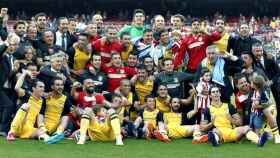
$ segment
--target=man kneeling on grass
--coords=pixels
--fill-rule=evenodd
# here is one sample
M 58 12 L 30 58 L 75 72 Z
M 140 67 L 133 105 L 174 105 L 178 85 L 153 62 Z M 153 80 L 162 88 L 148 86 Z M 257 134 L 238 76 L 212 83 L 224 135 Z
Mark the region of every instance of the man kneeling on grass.
M 246 136 L 246 138 L 261 147 L 264 145 L 268 137 L 268 133 L 264 132 L 260 137 L 254 132 L 252 130 L 249 126 L 240 126 L 241 125 L 241 121 L 240 117 L 233 106 L 227 103 L 223 103 L 220 98 L 221 96 L 220 89 L 216 86 L 214 86 L 210 88 L 211 105 L 205 112 L 205 116 L 208 120 L 208 125 L 215 127 L 213 130 L 208 133 L 208 138 L 210 142 L 211 142 L 213 146 L 218 146 L 220 143 L 225 142 L 234 142 L 239 141 L 242 137 Z M 238 126 L 240 127 L 233 127 L 234 124 L 234 126 Z
M 46 100 L 42 98 L 44 91 L 45 86 L 44 83 L 38 80 L 34 79 L 32 83 L 32 94 L 30 95 L 29 93 L 25 93 L 24 98 L 26 99 L 24 104 L 22 104 L 20 108 L 17 112 L 12 122 L 10 130 L 8 133 L 7 138 L 8 141 L 14 141 L 16 137 L 23 138 L 37 138 L 41 139 L 42 138 L 46 142 L 49 138 L 44 127 L 43 116 L 41 109 L 45 106 L 46 106 Z M 36 121 L 38 117 L 38 121 L 36 123 Z M 40 127 L 38 128 L 35 127 Z
M 125 108 L 121 106 L 122 101 L 122 97 L 120 95 L 114 94 L 113 94 L 112 98 L 112 102 L 108 110 L 102 107 L 98 107 L 96 108 L 101 108 L 97 111 L 99 112 L 95 112 L 94 113 L 93 108 L 85 108 L 84 114 L 82 116 L 80 124 L 80 129 L 79 131 L 80 135 L 77 134 L 76 138 L 77 140 L 77 144 L 84 144 L 86 140 L 87 135 L 89 136 L 90 140 L 97 141 L 111 141 L 115 140 L 116 141 L 116 145 L 123 145 L 123 142 L 121 132 L 121 124 L 124 118 L 128 114 L 125 114 Z M 94 109 L 96 106 L 93 105 Z

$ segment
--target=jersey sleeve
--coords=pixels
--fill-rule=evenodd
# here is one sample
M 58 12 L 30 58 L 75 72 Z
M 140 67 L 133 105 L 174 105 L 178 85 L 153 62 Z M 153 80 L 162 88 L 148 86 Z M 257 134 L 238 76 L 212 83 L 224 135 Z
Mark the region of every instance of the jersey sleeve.
M 210 122 L 211 122 L 211 116 L 209 108 L 206 108 L 203 113 L 204 113 L 204 120 Z
M 102 95 L 97 95 L 95 96 L 96 100 L 96 103 L 99 104 L 103 104 L 105 100 L 105 97 Z
M 64 105 L 64 107 L 62 112 L 62 116 L 68 115 L 70 113 L 72 104 L 69 98 L 66 98 Z
M 164 121 L 163 117 L 163 113 L 162 112 L 158 112 L 156 119 L 157 119 L 157 124 L 159 122 L 163 122 Z
M 141 110 L 137 113 L 137 116 L 142 118 L 143 120 L 143 116 L 144 110 L 143 109 Z
M 230 115 L 233 115 L 237 113 L 237 111 L 235 107 L 231 104 L 229 104 L 228 107 Z
M 46 99 L 44 97 L 42 104 L 41 111 L 40 109 L 40 114 L 44 115 L 46 110 Z

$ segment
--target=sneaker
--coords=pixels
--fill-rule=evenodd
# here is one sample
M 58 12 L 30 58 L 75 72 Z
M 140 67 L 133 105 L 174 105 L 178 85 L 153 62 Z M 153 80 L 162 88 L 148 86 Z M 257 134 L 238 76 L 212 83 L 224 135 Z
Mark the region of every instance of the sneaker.
M 276 144 L 280 144 L 280 136 L 278 135 L 279 136 L 275 136 L 275 141 L 274 139 L 275 143 Z
M 7 136 L 6 132 L 0 132 L 0 136 L 7 137 Z
M 268 133 L 266 132 L 264 132 L 261 136 L 257 145 L 259 147 L 263 147 L 266 142 L 268 139 Z
M 17 138 L 15 138 L 15 134 L 11 132 L 8 132 L 7 138 L 6 136 L 7 141 L 13 141 Z
M 72 134 L 75 141 L 78 142 L 80 139 L 80 131 L 78 131 L 80 130 L 76 131 Z
M 118 136 L 117 138 L 116 136 L 116 145 L 119 146 L 123 146 L 124 144 L 123 143 L 122 136 Z
M 50 137 L 46 142 L 48 144 L 54 144 L 64 139 L 64 134 L 62 133 L 56 133 L 55 135 Z
M 208 141 L 213 145 L 211 146 L 217 147 L 218 145 L 218 140 L 216 138 L 216 133 L 215 133 L 211 131 L 209 132 L 208 133 Z
M 192 140 L 192 144 L 199 144 L 208 142 L 208 135 L 202 135 L 202 136 L 195 138 Z
M 154 134 L 155 138 L 166 143 L 170 143 L 171 141 L 168 137 L 168 136 L 161 133 L 157 130 L 153 132 L 155 133 Z

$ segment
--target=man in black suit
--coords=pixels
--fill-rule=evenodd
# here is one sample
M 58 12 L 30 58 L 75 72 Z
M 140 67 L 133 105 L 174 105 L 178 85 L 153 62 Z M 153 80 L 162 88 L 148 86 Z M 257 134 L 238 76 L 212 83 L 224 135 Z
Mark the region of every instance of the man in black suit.
M 50 57 L 51 60 L 50 65 L 47 65 L 41 68 L 39 75 L 36 77 L 40 80 L 45 83 L 45 90 L 46 92 L 50 92 L 52 90 L 51 87 L 51 82 L 54 78 L 58 77 L 63 79 L 65 84 L 64 89 L 66 92 L 70 93 L 71 86 L 70 73 L 66 71 L 68 70 L 63 66 L 63 61 L 65 57 L 66 56 L 62 53 L 56 53 Z
M 55 32 L 54 36 L 55 34 L 55 44 L 56 46 L 60 46 L 63 51 L 67 51 L 68 48 L 72 46 L 73 42 L 71 39 L 72 39 L 70 34 L 68 30 L 69 21 L 68 20 L 66 17 L 60 17 L 58 20 L 58 30 Z
M 0 123 L 1 127 L 0 129 L 1 135 L 6 134 L 9 130 L 10 124 L 12 117 L 13 111 L 14 113 L 16 109 L 15 102 L 16 98 L 12 82 L 13 78 L 17 72 L 18 68 L 14 62 L 14 58 L 13 55 L 17 48 L 20 41 L 20 39 L 17 35 L 13 34 L 10 34 L 7 38 L 3 45 L 0 46 L 0 99 L 0 110 L 2 114 L 0 118 Z
M 263 47 L 261 43 L 259 42 L 258 42 L 252 45 L 252 53 L 254 54 L 256 61 L 255 65 L 264 71 L 266 75 L 270 81 L 271 85 L 270 87 L 274 98 L 276 103 L 277 111 L 277 123 L 279 128 L 280 122 L 280 71 L 279 67 L 276 62 L 272 56 L 268 54 L 263 51 Z

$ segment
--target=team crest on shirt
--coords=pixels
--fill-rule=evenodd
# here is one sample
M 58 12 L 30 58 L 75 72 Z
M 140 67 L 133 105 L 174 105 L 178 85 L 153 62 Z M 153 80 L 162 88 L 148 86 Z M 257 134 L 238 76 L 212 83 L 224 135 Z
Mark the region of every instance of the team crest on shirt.
M 202 37 L 200 37 L 199 36 L 198 41 L 202 41 Z
M 98 81 L 102 81 L 103 79 L 103 77 L 102 76 L 98 76 Z
M 120 73 L 124 74 L 122 73 L 125 73 L 123 69 L 122 70 L 121 68 Z

